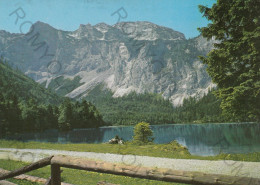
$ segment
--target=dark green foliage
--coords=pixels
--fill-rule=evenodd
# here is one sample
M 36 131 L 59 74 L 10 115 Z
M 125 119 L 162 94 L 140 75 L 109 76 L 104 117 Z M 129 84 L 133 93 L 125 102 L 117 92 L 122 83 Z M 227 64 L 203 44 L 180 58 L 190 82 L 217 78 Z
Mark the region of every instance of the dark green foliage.
M 105 121 L 113 125 L 132 125 L 136 124 L 141 121 L 148 122 L 152 124 L 184 123 L 190 123 L 197 122 L 195 123 L 218 122 L 231 121 L 230 119 L 224 118 L 221 114 L 220 103 L 221 101 L 214 96 L 213 91 L 211 91 L 201 99 L 191 98 L 185 99 L 183 105 L 174 109 L 172 105 L 168 100 L 164 100 L 161 95 L 149 93 L 141 94 L 137 94 L 133 92 L 126 96 L 115 98 L 112 97 L 113 93 L 106 89 L 104 89 L 102 85 L 99 85 L 90 92 L 86 98 L 88 100 L 92 102 L 100 111 Z
M 70 130 L 72 126 L 73 125 L 71 125 L 73 121 L 73 113 L 72 104 L 69 98 L 66 98 L 64 102 L 63 102 L 59 108 L 59 114 L 60 112 L 58 119 L 58 123 L 60 130 L 65 130 L 63 131 Z
M 201 57 L 204 63 L 208 65 L 207 71 L 214 81 L 218 86 L 217 96 L 222 99 L 221 105 L 224 115 L 229 117 L 238 121 L 260 121 L 260 10 L 260 1 L 256 0 L 219 0 L 210 8 L 203 6 L 199 7 L 201 12 L 206 18 L 212 22 L 208 26 L 199 29 L 204 37 L 209 39 L 215 37 L 219 42 L 215 44 L 215 48 L 205 57 Z
M 232 120 L 222 116 L 221 114 L 222 112 L 220 106 L 221 101 L 217 98 L 215 97 L 214 92 L 216 91 L 209 91 L 209 93 L 198 100 L 194 97 L 191 97 L 187 99 L 184 99 L 183 105 L 176 108 L 175 109 L 173 113 L 174 119 L 177 123 L 206 123 L 219 122 L 223 122 L 232 121 Z
M 71 80 L 69 79 L 64 79 L 64 77 L 62 76 L 60 76 L 51 81 L 49 85 L 48 84 L 48 89 L 56 90 L 56 93 L 61 96 L 64 96 L 81 85 L 83 84 L 79 82 L 81 78 L 79 76 L 73 77 L 75 78 Z
M 9 98 L 4 100 L 0 101 L 0 136 L 16 133 L 27 132 L 39 132 L 48 129 L 58 129 L 63 131 L 67 131 L 71 129 L 78 128 L 90 128 L 102 126 L 105 124 L 102 117 L 96 109 L 92 104 L 85 101 L 73 103 L 70 99 L 66 99 L 58 108 L 56 105 L 48 105 L 40 104 L 38 105 L 34 99 L 30 99 L 27 103 L 23 102 L 17 103 Z M 1 92 L 0 96 L 2 96 Z
M 21 128 L 20 132 L 42 131 L 46 129 L 57 129 L 57 115 L 54 110 L 58 108 L 54 105 L 44 105 L 42 104 L 38 105 L 34 99 L 30 99 L 27 103 L 21 103 L 20 107 L 22 114 L 21 113 L 22 121 L 22 130 Z
M 1 89 L 0 94 L 0 136 L 23 132 L 37 132 L 49 129 L 59 129 L 64 131 L 76 128 L 89 128 L 98 127 L 104 125 L 102 117 L 94 105 L 85 101 L 79 102 L 73 102 L 68 98 L 62 98 L 45 89 L 38 84 L 27 77 L 17 70 L 15 72 L 7 65 L 2 62 L 0 64 L 0 72 L 3 76 L 0 76 Z M 52 102 L 57 103 L 62 102 L 60 105 L 50 104 Z M 43 100 L 47 95 L 46 101 Z
M 160 124 L 175 123 L 172 115 L 174 109 L 172 105 L 168 100 L 164 100 L 161 95 L 149 93 L 139 94 L 133 92 L 125 96 L 116 98 L 112 97 L 113 93 L 108 89 L 104 89 L 102 85 L 99 85 L 90 92 L 86 98 L 89 102 L 90 101 L 96 106 L 103 116 L 104 121 L 113 125 L 134 125 L 142 121 L 148 122 L 152 124 Z
M 154 138 L 151 138 L 153 134 L 153 133 L 150 127 L 150 124 L 145 122 L 141 122 L 137 124 L 134 128 L 134 133 L 133 142 L 134 144 L 143 145 L 150 143 L 152 143 L 153 139 Z
M 63 131 L 69 130 L 75 128 L 91 128 L 103 126 L 105 124 L 103 120 L 102 121 L 102 117 L 94 105 L 85 101 L 72 103 L 70 99 L 68 98 L 60 105 L 59 109 L 58 126 L 60 130 L 65 130 Z
M 21 71 L 17 70 L 13 70 L 7 63 L 2 60 L 4 59 L 0 59 L 0 92 L 2 92 L 3 96 L 9 99 L 13 96 L 19 97 L 22 101 L 23 100 L 27 101 L 32 98 L 38 101 L 36 102 L 38 103 L 42 103 L 46 104 L 50 103 L 57 104 L 61 102 L 62 98 L 57 95 L 49 90 L 46 89 L 39 84 L 34 81 L 30 78 L 24 75 Z

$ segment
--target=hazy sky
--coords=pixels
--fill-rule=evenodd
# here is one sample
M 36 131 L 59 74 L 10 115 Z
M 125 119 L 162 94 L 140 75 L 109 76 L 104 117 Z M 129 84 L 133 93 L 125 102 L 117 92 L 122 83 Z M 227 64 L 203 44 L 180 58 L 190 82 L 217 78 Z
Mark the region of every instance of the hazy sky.
M 172 28 L 185 34 L 186 38 L 194 37 L 198 35 L 197 27 L 205 26 L 209 23 L 202 16 L 198 9 L 198 5 L 201 4 L 211 7 L 215 0 L 0 0 L 0 30 L 5 30 L 14 33 L 19 33 L 21 25 L 22 25 L 23 30 L 29 30 L 30 25 L 29 22 L 35 23 L 37 21 L 45 22 L 58 29 L 73 31 L 77 29 L 80 24 L 86 24 L 90 23 L 92 25 L 103 22 L 112 25 L 116 24 L 119 17 L 118 13 L 112 14 L 117 11 L 125 18 L 120 18 L 120 22 L 129 21 L 148 21 L 160 25 Z M 17 17 L 16 12 L 21 18 L 15 23 Z M 17 10 L 12 15 L 11 13 Z

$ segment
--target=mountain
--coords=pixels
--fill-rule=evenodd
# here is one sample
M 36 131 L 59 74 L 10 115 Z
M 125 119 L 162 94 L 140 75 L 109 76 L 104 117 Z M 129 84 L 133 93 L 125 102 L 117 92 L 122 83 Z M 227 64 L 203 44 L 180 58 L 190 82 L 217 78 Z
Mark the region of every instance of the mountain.
M 161 94 L 165 99 L 169 99 L 171 103 L 175 106 L 182 104 L 184 98 L 191 97 L 201 97 L 207 92 L 209 88 L 214 86 L 205 69 L 205 66 L 198 60 L 197 56 L 207 54 L 213 47 L 214 40 L 208 41 L 200 36 L 192 39 L 187 40 L 183 34 L 174 30 L 148 22 L 123 22 L 112 26 L 102 23 L 93 26 L 89 24 L 80 26 L 76 31 L 64 31 L 56 29 L 47 24 L 40 22 L 36 22 L 32 27 L 28 34 L 12 34 L 5 31 L 0 31 L 0 47 L 1 55 L 5 57 L 8 61 L 14 61 L 11 65 L 17 67 L 27 75 L 45 86 L 55 90 L 58 94 L 77 99 L 81 99 L 87 97 L 89 92 L 101 84 L 107 89 L 112 91 L 114 97 L 120 97 L 128 94 L 134 91 L 137 93 L 154 93 Z

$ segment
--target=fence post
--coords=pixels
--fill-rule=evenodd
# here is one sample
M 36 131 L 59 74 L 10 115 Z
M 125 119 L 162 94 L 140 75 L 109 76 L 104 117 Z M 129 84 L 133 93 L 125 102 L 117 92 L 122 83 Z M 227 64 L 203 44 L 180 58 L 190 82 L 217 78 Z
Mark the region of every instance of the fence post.
M 61 177 L 60 166 L 55 164 L 51 164 L 51 185 L 61 185 Z

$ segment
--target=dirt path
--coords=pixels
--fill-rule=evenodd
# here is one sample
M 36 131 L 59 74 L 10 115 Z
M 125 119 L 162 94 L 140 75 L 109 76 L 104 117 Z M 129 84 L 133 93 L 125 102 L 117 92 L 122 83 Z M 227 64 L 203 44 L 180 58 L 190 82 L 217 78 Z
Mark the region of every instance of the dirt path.
M 260 162 L 246 162 L 226 160 L 213 161 L 205 160 L 183 159 L 174 159 L 154 157 L 143 156 L 125 155 L 105 153 L 83 152 L 66 151 L 56 150 L 32 149 L 22 149 L 4 148 L 0 148 L 0 159 L 8 159 L 24 161 L 29 162 L 34 162 L 45 157 L 52 155 L 65 155 L 85 158 L 116 163 L 123 163 L 128 165 L 152 167 L 165 168 L 176 170 L 191 171 L 195 171 L 207 173 L 219 174 L 237 176 L 242 176 L 249 177 L 260 178 Z

